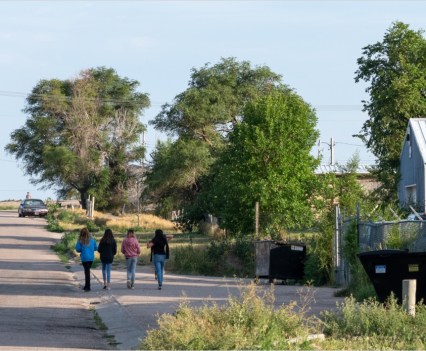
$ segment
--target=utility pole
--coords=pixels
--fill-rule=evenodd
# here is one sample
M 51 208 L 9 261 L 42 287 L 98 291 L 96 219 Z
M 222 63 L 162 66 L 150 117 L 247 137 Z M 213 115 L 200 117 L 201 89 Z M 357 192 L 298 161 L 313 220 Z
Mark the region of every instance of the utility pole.
M 335 142 L 333 138 L 332 139 L 331 137 L 329 146 L 330 148 L 330 164 L 333 165 L 334 165 L 334 150 Z
M 255 205 L 255 237 L 258 238 L 259 236 L 259 202 L 256 202 Z
M 330 138 L 330 143 L 318 141 L 318 157 L 319 159 L 321 155 L 320 146 L 321 143 L 324 144 L 328 145 L 330 150 L 330 165 L 334 165 L 335 163 L 334 151 L 335 149 L 335 141 L 333 137 Z

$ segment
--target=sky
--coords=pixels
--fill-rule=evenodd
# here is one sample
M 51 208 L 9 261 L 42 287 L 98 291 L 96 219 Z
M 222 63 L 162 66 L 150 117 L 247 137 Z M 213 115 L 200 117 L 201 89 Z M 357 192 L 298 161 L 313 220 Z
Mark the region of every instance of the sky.
M 151 105 L 140 118 L 146 126 L 160 111 L 163 103 L 172 103 L 174 98 L 188 87 L 192 68 L 199 69 L 208 63 L 214 65 L 223 58 L 234 57 L 239 61 L 249 61 L 253 67 L 265 65 L 283 77 L 282 81 L 294 90 L 316 110 L 320 135 L 319 146 L 312 150 L 313 154 L 322 153 L 325 165 L 331 160 L 330 143 L 334 140 L 334 161 L 343 165 L 357 153 L 362 164 L 374 164 L 374 157 L 354 134 L 358 134 L 368 117 L 362 110 L 362 101 L 370 99 L 366 92 L 366 82 L 356 83 L 354 79 L 358 58 L 362 56 L 362 48 L 383 40 L 383 36 L 395 21 L 402 21 L 415 30 L 425 29 L 426 1 L 360 1 L 251 0 L 179 1 L 60 1 L 0 1 L 0 168 L 0 200 L 22 199 L 28 190 L 33 197 L 57 199 L 55 189 L 43 189 L 30 183 L 30 175 L 25 175 L 22 164 L 4 150 L 12 132 L 24 126 L 27 117 L 23 112 L 26 97 L 41 79 L 74 79 L 82 70 L 101 66 L 113 68 L 121 76 L 140 82 L 139 91 L 149 94 Z M 145 138 L 149 154 L 158 140 L 166 140 L 166 136 L 149 126 Z

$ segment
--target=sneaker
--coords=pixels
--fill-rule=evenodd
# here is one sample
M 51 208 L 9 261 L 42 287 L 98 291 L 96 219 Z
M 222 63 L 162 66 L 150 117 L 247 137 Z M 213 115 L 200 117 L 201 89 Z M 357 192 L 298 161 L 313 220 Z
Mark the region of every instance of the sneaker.
M 131 281 L 129 280 L 127 280 L 127 288 L 130 289 L 131 289 L 132 285 L 131 286 Z
M 107 283 L 106 289 L 109 290 L 111 289 L 110 283 Z
M 92 290 L 89 288 L 84 288 L 83 290 L 86 292 L 90 292 Z
M 161 290 L 163 288 L 160 286 L 158 286 L 158 290 Z
M 104 284 L 103 289 L 106 290 L 107 288 L 106 284 L 105 286 Z

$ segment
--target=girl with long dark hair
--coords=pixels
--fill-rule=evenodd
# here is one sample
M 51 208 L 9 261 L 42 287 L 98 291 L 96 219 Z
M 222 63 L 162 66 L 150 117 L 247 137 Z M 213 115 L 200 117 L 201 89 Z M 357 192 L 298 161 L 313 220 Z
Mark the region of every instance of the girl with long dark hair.
M 111 270 L 114 257 L 117 252 L 117 245 L 115 240 L 111 229 L 107 228 L 104 233 L 103 237 L 101 239 L 99 244 L 98 251 L 100 254 L 100 259 L 102 264 L 103 288 L 104 289 L 110 289 L 111 275 Z

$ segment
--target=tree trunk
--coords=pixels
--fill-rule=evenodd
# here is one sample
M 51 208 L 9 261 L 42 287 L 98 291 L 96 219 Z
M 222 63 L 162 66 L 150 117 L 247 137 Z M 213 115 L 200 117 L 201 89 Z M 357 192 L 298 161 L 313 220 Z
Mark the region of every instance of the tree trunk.
M 86 204 L 88 196 L 87 195 L 87 190 L 79 190 L 80 194 L 81 201 L 81 205 L 83 210 L 87 210 L 87 202 Z

